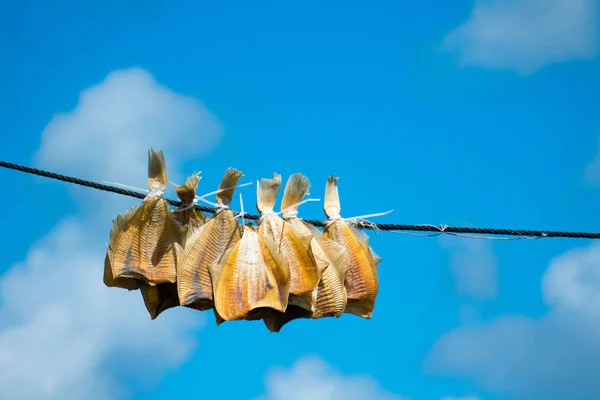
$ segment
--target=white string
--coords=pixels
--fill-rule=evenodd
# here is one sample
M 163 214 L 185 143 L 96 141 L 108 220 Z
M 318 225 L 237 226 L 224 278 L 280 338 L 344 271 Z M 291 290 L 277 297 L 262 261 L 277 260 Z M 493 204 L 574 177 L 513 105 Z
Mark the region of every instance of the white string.
M 164 188 L 155 189 L 155 190 L 144 189 L 132 186 L 119 183 L 115 182 L 106 181 L 102 181 L 102 183 L 103 183 L 123 188 L 123 189 L 127 189 L 139 192 L 146 193 L 148 198 L 149 197 L 156 196 L 162 197 L 164 193 Z
M 158 197 L 162 197 L 164 193 L 164 188 L 159 188 L 161 189 L 156 189 L 148 192 L 147 197 L 157 196 Z
M 352 217 L 346 218 L 342 218 L 339 214 L 335 215 L 329 217 L 328 222 L 324 227 L 325 230 L 330 227 L 335 221 L 342 220 L 359 225 L 368 226 L 372 228 L 376 228 L 376 224 L 372 223 L 366 219 L 386 215 L 394 211 L 395 210 L 388 210 L 388 211 Z
M 302 200 L 282 210 L 281 210 L 276 214 L 281 214 L 283 219 L 295 218 L 298 214 L 298 212 L 297 207 L 298 207 L 303 204 L 314 201 L 320 201 L 320 199 L 312 198 L 308 198 L 303 200 Z M 289 212 L 287 212 L 291 209 L 295 209 Z
M 181 207 L 177 209 L 172 210 L 172 212 L 181 212 L 186 211 L 196 206 L 197 202 L 196 195 L 195 198 L 190 203 L 186 204 L 182 203 Z M 191 176 L 198 176 L 200 181 L 201 178 L 200 175 L 203 171 L 196 171 L 198 172 L 194 172 Z M 169 181 L 170 184 L 176 188 L 182 185 L 174 183 L 173 181 Z
M 247 183 L 231 187 L 215 190 L 217 191 L 207 193 L 201 196 L 196 196 L 196 201 L 200 201 L 210 205 L 216 208 L 215 216 L 219 212 L 229 208 L 229 205 L 223 205 L 213 202 L 206 200 L 206 197 L 220 193 L 227 190 L 235 189 L 247 186 L 252 184 L 252 181 Z
M 183 207 L 175 209 L 172 210 L 173 213 L 186 211 L 190 209 L 195 207 L 197 203 L 197 199 L 194 198 L 191 203 L 187 204 L 182 204 Z
M 279 215 L 273 209 L 269 208 L 270 209 L 265 209 L 261 211 L 260 212 L 260 216 L 257 222 L 259 225 L 267 215 Z
M 234 216 L 233 219 L 235 219 L 239 217 L 241 217 L 242 223 L 242 229 L 245 229 L 245 218 L 246 213 L 244 210 L 244 206 L 242 194 L 241 193 L 239 194 L 240 200 L 240 205 L 241 211 Z

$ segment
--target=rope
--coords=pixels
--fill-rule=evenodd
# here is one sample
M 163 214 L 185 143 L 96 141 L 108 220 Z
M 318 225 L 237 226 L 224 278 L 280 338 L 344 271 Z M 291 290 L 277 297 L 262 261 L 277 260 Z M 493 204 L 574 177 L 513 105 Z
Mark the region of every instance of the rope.
M 443 234 L 476 238 L 493 239 L 524 239 L 557 238 L 600 239 L 600 233 L 552 231 L 487 228 L 481 228 L 440 226 L 425 224 L 418 225 L 398 224 L 378 224 L 364 220 L 357 220 L 350 223 L 360 229 L 378 230 L 398 233 L 411 234 L 407 232 L 428 232 L 434 234 L 412 234 L 416 236 L 437 236 Z M 43 170 L 7 162 L 0 160 L 0 167 L 10 169 L 44 177 L 99 190 L 141 199 L 145 198 L 147 194 L 114 186 L 81 179 Z M 196 210 L 215 214 L 216 208 L 199 205 L 195 205 Z M 304 221 L 316 227 L 324 227 L 329 221 L 311 220 Z M 259 215 L 244 213 L 244 218 L 255 221 L 259 219 Z M 480 236 L 468 236 L 470 235 L 516 236 L 516 238 L 495 238 Z M 165 199 L 170 205 L 177 207 L 181 205 L 180 201 Z

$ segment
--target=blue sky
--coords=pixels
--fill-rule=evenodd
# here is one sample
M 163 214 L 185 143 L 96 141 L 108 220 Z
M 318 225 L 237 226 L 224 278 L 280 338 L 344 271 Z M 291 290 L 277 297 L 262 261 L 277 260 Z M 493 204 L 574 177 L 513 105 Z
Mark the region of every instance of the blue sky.
M 395 209 L 380 221 L 556 230 L 598 231 L 600 195 L 599 113 L 597 95 L 600 90 L 599 9 L 598 0 L 424 1 L 410 5 L 399 2 L 311 1 L 295 4 L 233 2 L 227 5 L 164 1 L 42 2 L 9 0 L 0 3 L 0 159 L 93 179 L 145 186 L 146 151 L 151 145 L 165 151 L 171 178 L 179 182 L 195 170 L 204 171 L 199 192 L 214 191 L 226 167 L 235 166 L 246 173 L 245 181 L 301 171 L 311 179 L 313 196 L 322 197 L 327 175 L 338 174 L 343 217 Z M 372 237 L 372 246 L 384 259 L 380 265 L 380 292 L 372 321 L 346 315 L 339 319 L 294 322 L 272 335 L 259 323 L 228 323 L 216 328 L 211 314 L 176 308 L 149 322 L 140 295 L 103 287 L 101 277 L 111 218 L 136 202 L 4 170 L 0 174 L 7 195 L 2 199 L 4 257 L 0 267 L 0 382 L 11 398 L 163 399 L 189 395 L 241 399 L 411 399 L 416 400 L 591 399 L 600 397 L 600 387 L 591 371 L 600 366 L 600 247 L 584 240 L 488 241 L 450 237 L 425 238 L 385 233 Z M 311 202 L 300 209 L 303 218 L 323 218 L 321 206 Z M 245 208 L 253 208 L 254 188 L 244 188 Z

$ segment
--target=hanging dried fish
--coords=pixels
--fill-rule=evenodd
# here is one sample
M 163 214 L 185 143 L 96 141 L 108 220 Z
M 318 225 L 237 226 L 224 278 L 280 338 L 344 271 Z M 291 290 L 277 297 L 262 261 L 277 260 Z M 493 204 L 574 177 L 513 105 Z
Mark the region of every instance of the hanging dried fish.
M 157 318 L 159 314 L 168 309 L 179 306 L 179 300 L 177 292 L 177 285 L 174 283 L 168 283 L 158 284 L 154 286 L 145 283 L 141 286 L 140 290 L 142 294 L 145 305 L 150 315 L 153 320 Z M 180 246 L 177 243 L 176 246 Z
M 285 260 L 280 255 L 274 243 L 269 239 L 258 234 L 255 227 L 247 225 L 244 230 L 241 240 L 224 256 L 222 263 L 219 267 L 220 271 L 215 271 L 212 278 L 216 281 L 215 292 L 215 306 L 217 314 L 221 319 L 226 321 L 247 319 L 252 320 L 261 319 L 272 310 L 283 312 L 287 308 L 290 277 L 289 268 Z
M 315 260 L 310 250 L 310 245 L 313 233 L 302 235 L 275 213 L 273 209 L 281 183 L 281 176 L 275 172 L 272 179 L 261 179 L 257 189 L 257 208 L 261 214 L 258 226 L 258 233 L 262 236 L 271 240 L 288 264 L 290 272 L 290 285 L 288 306 L 284 313 L 272 312 L 264 318 L 264 322 L 270 331 L 277 332 L 289 321 L 299 318 L 309 318 L 314 310 L 314 292 L 321 277 L 322 272 Z
M 163 153 L 150 149 L 148 157 L 148 182 L 150 191 L 120 232 L 115 239 L 111 262 L 113 277 L 118 278 L 132 278 L 142 280 L 152 285 L 163 283 L 176 283 L 177 257 L 175 246 L 181 239 L 181 227 L 172 215 L 167 202 L 163 199 L 162 194 L 167 184 L 167 178 L 166 165 Z
M 109 237 L 109 243 L 107 246 L 107 250 L 105 258 L 104 271 L 104 284 L 109 287 L 117 287 L 130 290 L 135 290 L 140 288 L 143 283 L 141 280 L 132 278 L 119 278 L 115 279 L 113 275 L 112 268 L 113 249 L 114 249 L 116 238 L 123 230 L 128 222 L 134 214 L 138 206 L 129 209 L 126 213 L 118 215 L 116 219 L 114 220 Z
M 203 225 L 207 219 L 203 213 L 195 208 L 195 201 L 197 188 L 201 178 L 197 172 L 188 177 L 185 183 L 174 188 L 177 195 L 182 203 L 180 207 L 174 211 L 174 215 L 177 221 L 183 226 L 190 226 L 195 227 Z
M 195 173 L 188 177 L 184 184 L 175 187 L 175 190 L 182 204 L 179 208 L 173 211 L 175 219 L 179 222 L 186 231 L 191 227 L 198 227 L 205 223 L 205 216 L 199 211 L 195 209 L 195 200 L 197 187 L 200 180 L 199 173 Z M 147 309 L 153 319 L 157 318 L 159 314 L 166 310 L 180 305 L 176 283 L 161 283 L 154 286 L 146 283 L 141 285 L 141 292 Z M 183 249 L 177 243 L 176 246 L 180 255 Z M 180 256 L 178 256 L 179 261 L 181 262 Z
M 207 310 L 214 307 L 213 294 L 215 283 L 212 274 L 219 275 L 220 262 L 224 254 L 241 239 L 241 233 L 233 213 L 229 208 L 238 180 L 243 176 L 242 172 L 230 167 L 224 174 L 216 194 L 218 209 L 212 218 L 204 225 L 189 228 L 185 239 L 177 281 L 179 298 L 181 305 L 200 310 Z
M 367 319 L 371 318 L 378 292 L 378 286 L 377 265 L 381 259 L 373 254 L 369 246 L 369 239 L 367 235 L 347 224 L 340 216 L 340 204 L 337 184 L 338 178 L 333 176 L 327 180 L 324 205 L 324 211 L 329 220 L 328 225 L 323 230 L 324 236 L 346 247 L 345 262 L 349 268 L 345 283 L 348 301 L 345 312 L 357 315 Z
M 314 310 L 311 316 L 315 319 L 326 317 L 339 317 L 346 310 L 347 296 L 344 283 L 348 270 L 348 266 L 345 262 L 345 248 L 341 245 L 324 237 L 318 229 L 297 217 L 297 209 L 307 194 L 310 186 L 308 179 L 303 175 L 298 173 L 291 176 L 287 182 L 281 207 L 283 213 L 282 217 L 301 234 L 306 236 L 311 235 L 310 249 L 320 270 L 323 271 L 318 285 L 313 293 L 314 303 Z

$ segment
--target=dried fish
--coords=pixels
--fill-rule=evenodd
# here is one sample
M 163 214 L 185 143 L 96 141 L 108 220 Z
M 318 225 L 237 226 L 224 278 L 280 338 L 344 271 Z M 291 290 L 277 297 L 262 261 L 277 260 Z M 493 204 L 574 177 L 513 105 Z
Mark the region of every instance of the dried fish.
M 213 217 L 205 224 L 201 226 L 190 226 L 184 244 L 177 281 L 180 304 L 184 306 L 200 310 L 207 310 L 214 307 L 213 295 L 216 278 L 220 273 L 220 262 L 227 250 L 236 245 L 241 239 L 241 233 L 233 213 L 229 208 L 237 182 L 243 174 L 238 169 L 228 168 L 223 177 L 216 195 L 219 208 Z
M 290 279 L 289 268 L 285 260 L 280 255 L 274 243 L 269 239 L 258 234 L 255 227 L 250 225 L 245 227 L 241 240 L 232 248 L 225 255 L 217 273 L 212 276 L 216 282 L 215 293 L 215 306 L 218 319 L 227 321 L 244 319 L 251 320 L 261 319 L 272 310 L 283 312 L 287 308 Z
M 195 173 L 188 177 L 185 183 L 176 187 L 175 190 L 182 204 L 179 208 L 173 211 L 175 219 L 181 224 L 185 233 L 191 227 L 198 227 L 204 224 L 206 220 L 205 215 L 194 207 L 197 187 L 200 180 L 199 173 Z M 179 306 L 180 302 L 178 294 L 178 288 L 176 283 L 164 283 L 155 285 L 143 284 L 141 290 L 145 305 L 150 314 L 152 319 L 155 319 L 159 314 L 168 309 Z M 183 250 L 179 244 L 175 244 L 178 250 L 178 259 L 181 263 L 181 254 L 183 254 Z
M 367 319 L 371 318 L 378 292 L 378 286 L 377 265 L 381 259 L 372 252 L 369 246 L 369 240 L 368 236 L 346 223 L 340 216 L 340 204 L 337 184 L 338 178 L 332 175 L 327 181 L 324 205 L 325 214 L 329 219 L 329 223 L 323 230 L 324 236 L 346 247 L 345 262 L 349 269 L 345 282 L 348 299 L 345 312 L 357 315 Z
M 129 290 L 135 290 L 140 288 L 143 283 L 141 280 L 132 278 L 119 278 L 115 279 L 113 275 L 112 268 L 113 249 L 115 245 L 115 241 L 117 237 L 123 230 L 128 221 L 131 219 L 137 208 L 137 206 L 131 208 L 125 213 L 118 215 L 116 219 L 114 220 L 109 237 L 109 243 L 107 246 L 107 250 L 105 258 L 104 271 L 104 284 L 109 287 L 117 287 Z
M 189 225 L 194 227 L 203 225 L 207 219 L 203 213 L 195 208 L 195 201 L 197 188 L 201 178 L 200 178 L 199 173 L 195 173 L 188 177 L 185 183 L 176 187 L 175 190 L 182 204 L 178 209 L 174 210 L 174 215 L 177 221 L 183 226 L 187 226 Z
M 322 274 L 322 270 L 310 250 L 310 244 L 313 236 L 312 232 L 301 234 L 291 225 L 286 222 L 273 211 L 274 206 L 281 183 L 281 176 L 275 172 L 272 179 L 261 179 L 257 189 L 257 209 L 262 213 L 258 226 L 258 233 L 262 236 L 268 238 L 275 243 L 276 247 L 289 266 L 290 274 L 289 304 L 284 313 L 272 312 L 264 318 L 264 322 L 270 331 L 278 332 L 282 326 L 294 319 L 303 318 L 310 318 L 314 310 L 315 300 L 314 293 Z M 295 187 L 289 190 L 298 190 Z
M 158 284 L 154 286 L 146 283 L 143 283 L 140 289 L 147 309 L 152 319 L 156 319 L 159 314 L 166 310 L 180 305 L 177 290 L 177 285 L 174 283 L 168 283 Z M 180 246 L 176 242 L 175 246 Z
M 318 285 L 313 292 L 314 310 L 311 317 L 315 319 L 326 317 L 339 317 L 343 312 L 346 306 L 347 298 L 344 282 L 348 269 L 344 258 L 345 248 L 341 245 L 324 237 L 318 229 L 297 217 L 297 209 L 307 194 L 310 187 L 308 179 L 303 175 L 298 173 L 291 176 L 287 182 L 281 207 L 283 213 L 282 217 L 302 235 L 313 235 L 310 244 L 311 251 L 322 274 Z
M 150 149 L 148 156 L 148 181 L 150 192 L 131 217 L 125 224 L 124 228 L 115 238 L 111 262 L 112 271 L 115 278 L 130 278 L 143 280 L 151 285 L 162 283 L 176 283 L 177 255 L 174 243 L 179 243 L 181 239 L 181 226 L 174 218 L 167 203 L 162 196 L 163 191 L 167 184 L 167 178 L 166 165 L 163 153 Z

